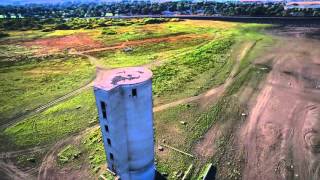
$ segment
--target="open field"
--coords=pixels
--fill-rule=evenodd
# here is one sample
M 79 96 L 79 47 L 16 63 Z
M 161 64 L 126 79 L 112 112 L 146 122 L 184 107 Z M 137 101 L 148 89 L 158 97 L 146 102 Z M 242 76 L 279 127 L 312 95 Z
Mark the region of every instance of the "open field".
M 23 60 L 16 62 L 11 62 L 1 63 L 0 72 L 1 76 L 0 77 L 1 82 L 0 87 L 0 92 L 1 94 L 0 101 L 2 105 L 0 109 L 0 118 L 1 120 L 0 125 L 2 125 L 17 115 L 25 113 L 51 100 L 53 100 L 79 87 L 84 85 L 93 79 L 94 73 L 94 68 L 87 59 L 71 56 L 65 56 L 61 57 L 50 57 L 42 59 L 36 58 L 29 60 Z
M 0 47 L 6 52 L 0 57 L 1 89 L 0 102 L 5 105 L 0 108 L 1 123 L 8 126 L 0 132 L 0 161 L 0 173 L 7 174 L 8 178 L 29 179 L 52 177 L 97 179 L 101 173 L 113 180 L 112 174 L 106 172 L 104 152 L 93 93 L 91 86 L 95 67 L 112 68 L 134 66 L 144 66 L 153 70 L 154 120 L 156 144 L 155 148 L 157 169 L 166 179 L 181 179 L 190 165 L 194 164 L 189 175 L 189 179 L 197 179 L 206 169 L 206 163 L 212 163 L 217 169 L 217 179 L 240 179 L 244 177 L 251 179 L 260 178 L 262 168 L 268 168 L 267 164 L 247 160 L 254 159 L 256 154 L 263 153 L 253 147 L 251 141 L 267 149 L 263 144 L 272 140 L 265 138 L 258 142 L 254 139 L 259 133 L 255 127 L 265 127 L 263 133 L 275 133 L 273 126 L 259 125 L 256 119 L 263 106 L 256 102 L 257 97 L 263 102 L 270 100 L 263 95 L 268 87 L 264 82 L 273 84 L 275 75 L 279 80 L 283 71 L 287 70 L 286 77 L 310 71 L 307 85 L 298 80 L 297 87 L 306 86 L 310 95 L 303 94 L 301 89 L 293 91 L 300 95 L 292 96 L 293 101 L 298 97 L 317 102 L 318 63 L 315 59 L 318 54 L 307 50 L 318 45 L 316 41 L 302 41 L 305 46 L 300 52 L 295 45 L 286 47 L 286 42 L 293 42 L 295 37 L 286 39 L 265 33 L 266 25 L 229 23 L 212 21 L 196 21 L 188 20 L 163 22 L 156 24 L 143 24 L 137 23 L 119 26 L 115 25 L 104 28 L 69 30 L 58 30 L 51 32 L 32 31 L 29 38 L 23 38 L 22 32 L 9 32 L 8 45 L 2 40 Z M 298 69 L 298 59 L 291 65 L 285 65 L 289 57 L 282 55 L 290 49 L 297 53 L 297 57 L 310 57 L 310 63 L 317 64 L 312 68 L 310 64 L 296 73 L 292 68 Z M 55 99 L 73 91 L 77 93 L 50 103 Z M 315 141 L 311 136 L 308 140 L 310 148 Z M 32 111 L 42 105 L 46 105 L 40 111 Z M 26 114 L 19 119 L 14 117 L 22 113 Z M 307 126 L 312 126 L 316 122 L 311 120 Z M 253 151 L 253 155 L 248 156 L 247 151 Z M 280 92 L 274 87 L 274 95 Z M 297 154 L 296 158 L 302 157 L 297 149 Z M 306 172 L 302 177 L 311 177 Z M 271 173 L 270 178 L 279 177 Z M 287 84 L 287 78 L 280 84 Z M 86 88 L 77 90 L 87 84 Z M 310 119 L 315 117 L 311 112 Z M 264 165 L 258 167 L 254 163 Z M 290 87 L 295 83 L 290 81 Z M 286 170 L 280 168 L 281 173 Z

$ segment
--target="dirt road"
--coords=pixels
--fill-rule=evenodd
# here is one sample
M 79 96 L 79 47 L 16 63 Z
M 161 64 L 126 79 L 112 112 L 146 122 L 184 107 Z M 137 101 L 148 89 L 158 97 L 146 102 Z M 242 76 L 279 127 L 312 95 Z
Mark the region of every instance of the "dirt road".
M 281 37 L 281 44 L 274 49 L 273 53 L 275 57 L 272 71 L 268 76 L 265 84 L 254 105 L 246 122 L 239 132 L 241 141 L 239 143 L 245 153 L 244 161 L 243 179 L 250 180 L 292 180 L 296 179 L 307 180 L 315 180 L 320 179 L 320 72 L 320 41 L 315 39 L 307 38 L 306 31 L 302 29 L 302 31 L 297 30 L 294 32 L 285 33 L 285 31 L 276 30 L 272 32 L 288 37 Z

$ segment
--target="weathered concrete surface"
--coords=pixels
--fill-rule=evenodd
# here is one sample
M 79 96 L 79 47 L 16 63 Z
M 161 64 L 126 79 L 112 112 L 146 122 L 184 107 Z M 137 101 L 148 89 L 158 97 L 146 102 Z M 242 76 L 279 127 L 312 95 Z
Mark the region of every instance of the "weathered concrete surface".
M 125 68 L 108 71 L 99 69 L 94 86 L 96 102 L 98 108 L 100 124 L 103 136 L 104 145 L 106 152 L 109 169 L 118 174 L 123 180 L 154 179 L 155 175 L 154 154 L 153 120 L 152 87 L 152 74 L 150 70 L 143 68 Z

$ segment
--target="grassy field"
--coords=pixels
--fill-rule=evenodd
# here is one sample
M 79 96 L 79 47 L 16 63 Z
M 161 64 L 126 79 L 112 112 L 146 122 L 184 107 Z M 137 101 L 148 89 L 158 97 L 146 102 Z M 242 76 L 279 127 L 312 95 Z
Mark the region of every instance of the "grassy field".
M 177 106 L 154 114 L 156 144 L 168 144 L 192 154 L 194 146 L 210 127 L 220 122 L 232 121 L 236 124 L 241 121 L 241 112 L 246 111 L 246 106 L 237 97 L 243 88 L 249 86 L 255 90 L 268 71 L 263 66 L 253 65 L 252 61 L 268 46 L 272 43 L 272 39 L 259 31 L 266 25 L 253 25 L 208 21 L 182 21 L 143 25 L 135 24 L 128 26 L 109 26 L 110 31 L 117 33 L 103 34 L 104 28 L 98 28 L 91 31 L 83 30 L 54 31 L 42 34 L 41 37 L 48 37 L 66 36 L 79 33 L 89 33 L 91 37 L 102 42 L 106 45 L 155 38 L 171 38 L 171 40 L 158 42 L 150 41 L 132 47 L 132 51 L 125 52 L 121 49 L 91 54 L 99 59 L 100 63 L 110 68 L 145 65 L 152 64 L 154 102 L 155 106 L 179 99 L 198 95 L 224 83 L 236 63 L 238 55 L 242 52 L 244 42 L 254 42 L 253 49 L 242 59 L 234 81 L 226 90 L 222 97 L 208 107 L 201 107 L 201 101 Z M 13 62 L 3 61 L 0 68 L 1 94 L 0 102 L 5 105 L 0 108 L 0 119 L 7 119 L 21 112 L 25 112 L 79 87 L 89 81 L 94 76 L 93 67 L 87 59 L 70 56 L 59 58 L 54 57 L 39 60 L 35 59 Z M 7 128 L 0 136 L 16 148 L 24 148 L 50 144 L 82 131 L 97 124 L 97 114 L 92 90 L 88 90 L 74 97 Z M 102 173 L 105 162 L 105 158 L 100 129 L 94 129 L 83 137 L 80 144 L 68 145 L 61 150 L 57 157 L 60 166 L 65 166 L 80 156 L 89 166 L 94 175 Z M 196 158 L 192 158 L 166 148 L 163 152 L 157 151 L 157 167 L 160 172 L 167 175 L 168 179 L 176 179 L 193 163 L 195 167 L 192 172 L 193 180 L 202 171 L 201 167 L 205 162 Z M 239 164 L 228 165 L 228 162 L 237 158 L 227 153 L 226 148 L 232 147 L 232 126 L 218 142 L 218 151 L 217 155 L 207 160 L 223 170 L 219 176 L 227 175 L 228 179 L 236 179 L 238 176 Z M 11 50 L 23 53 L 30 52 L 22 46 L 2 45 L 0 47 L 5 48 L 9 55 Z M 190 38 L 178 39 L 186 35 Z
M 26 119 L 11 127 L 7 128 L 4 132 L 5 136 L 10 139 L 19 147 L 27 147 L 46 144 L 49 144 L 67 136 L 74 133 L 84 129 L 97 123 L 97 114 L 94 102 L 94 97 L 92 91 L 88 90 L 73 98 L 48 109 L 45 111 L 32 117 Z
M 63 57 L 53 57 L 42 59 L 36 58 L 29 60 L 22 61 L 14 63 L 7 62 L 5 66 L 4 62 L 0 68 L 0 95 L 1 93 L 0 102 L 2 105 L 0 109 L 0 114 L 1 124 L 6 122 L 5 120 L 15 116 L 15 115 L 23 113 L 33 109 L 47 102 L 65 94 L 89 82 L 94 77 L 94 68 L 87 59 L 69 56 Z
M 171 22 L 159 24 L 136 25 L 126 26 L 116 26 L 108 27 L 111 31 L 116 32 L 116 34 L 108 35 L 102 35 L 98 38 L 101 40 L 107 45 L 123 42 L 130 41 L 141 40 L 153 38 L 174 37 L 174 36 L 190 34 L 209 34 L 213 35 L 217 31 L 231 27 L 235 25 L 234 23 L 225 23 L 223 27 L 216 24 L 214 25 L 202 27 L 200 24 L 196 25 L 189 21 L 183 21 L 181 22 Z M 215 23 L 210 23 L 213 24 Z
M 211 40 L 204 37 L 192 37 L 190 38 L 180 40 L 182 41 L 175 40 L 172 42 L 155 42 L 142 44 L 138 46 L 132 48 L 132 51 L 126 52 L 122 50 L 124 49 L 119 49 L 115 51 L 107 51 L 95 55 L 101 59 L 103 65 L 112 68 L 134 66 L 138 66 L 150 63 L 164 62 L 171 59 L 175 56 L 177 56 L 188 51 L 192 51 L 195 47 L 207 42 Z
M 260 82 L 264 79 L 265 75 L 268 71 L 265 66 L 252 65 L 251 62 L 261 50 L 263 48 L 267 48 L 273 41 L 268 37 L 252 31 L 252 34 L 245 34 L 251 39 L 235 37 L 235 41 L 244 40 L 244 39 L 257 41 L 253 48 L 244 58 L 240 63 L 241 69 L 237 74 L 234 81 L 226 90 L 225 94 L 214 104 L 210 107 L 205 109 L 201 108 L 199 103 L 193 103 L 182 105 L 160 112 L 155 113 L 154 117 L 155 121 L 156 142 L 158 145 L 164 142 L 192 154 L 194 145 L 213 124 L 231 121 L 234 126 L 230 127 L 230 130 L 226 131 L 218 141 L 218 151 L 217 155 L 206 161 L 213 162 L 216 167 L 225 171 L 217 175 L 221 177 L 227 176 L 230 179 L 238 179 L 240 176 L 240 168 L 239 163 L 229 163 L 234 161 L 238 162 L 238 157 L 229 152 L 227 148 L 232 149 L 233 128 L 239 123 L 242 123 L 244 117 L 240 115 L 247 110 L 246 104 L 242 102 L 238 98 L 238 94 L 242 92 L 243 88 L 248 86 L 256 90 Z M 194 164 L 195 168 L 193 172 L 193 179 L 197 179 L 198 175 L 201 171 L 203 163 L 197 160 L 171 150 L 166 149 L 164 152 L 157 151 L 157 168 L 162 174 L 167 174 L 169 179 L 176 179 L 178 174 L 185 171 L 190 164 Z M 95 155 L 95 168 L 98 162 L 102 162 L 100 165 L 104 164 L 104 153 L 100 152 Z M 89 154 L 94 154 L 95 149 L 103 150 L 102 143 L 99 148 L 93 145 L 93 148 L 88 147 Z M 100 129 L 88 134 L 86 138 L 94 136 L 100 136 Z M 173 88 L 167 93 L 174 92 L 181 95 L 181 91 L 177 93 Z M 184 66 L 184 64 L 177 66 L 176 64 L 170 66 L 179 68 Z M 163 87 L 171 87 L 167 84 L 163 84 Z M 182 125 L 180 121 L 184 121 L 186 125 Z M 206 77 L 201 72 L 199 76 Z M 225 75 L 220 84 L 227 77 Z M 153 83 L 157 86 L 157 80 Z M 186 81 L 176 81 L 178 82 L 187 82 Z M 169 77 L 167 76 L 159 76 L 162 77 Z M 227 150 L 229 155 L 226 155 Z M 195 83 L 196 81 L 190 81 Z

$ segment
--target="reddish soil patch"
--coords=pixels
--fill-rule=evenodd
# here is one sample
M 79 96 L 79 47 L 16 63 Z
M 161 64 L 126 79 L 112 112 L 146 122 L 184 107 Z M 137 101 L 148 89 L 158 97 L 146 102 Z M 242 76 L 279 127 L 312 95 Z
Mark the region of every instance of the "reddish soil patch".
M 130 41 L 116 44 L 106 47 L 99 48 L 82 51 L 81 53 L 92 53 L 96 52 L 112 50 L 121 49 L 127 47 L 141 46 L 147 44 L 153 44 L 163 42 L 168 42 L 185 41 L 190 40 L 196 38 L 209 38 L 208 36 L 204 35 L 180 35 L 178 36 L 167 37 L 157 38 L 153 38 L 141 40 Z
M 25 46 L 37 46 L 41 47 L 40 51 L 39 52 L 40 54 L 47 53 L 51 53 L 60 51 L 68 49 L 75 49 L 79 51 L 81 51 L 95 48 L 99 48 L 103 47 L 103 43 L 94 40 L 89 36 L 86 34 L 80 33 L 82 34 L 77 34 L 68 36 L 51 38 L 41 39 L 24 43 Z
M 239 144 L 243 146 L 244 154 L 244 166 L 243 179 L 249 180 L 292 179 L 308 179 L 313 180 L 320 179 L 320 92 L 320 51 L 315 50 L 320 47 L 320 42 L 315 40 L 300 38 L 285 38 L 280 46 L 273 52 L 276 56 L 272 71 L 268 76 L 265 85 L 257 99 L 256 104 L 254 105 L 247 122 L 242 128 L 240 134 L 241 140 Z

